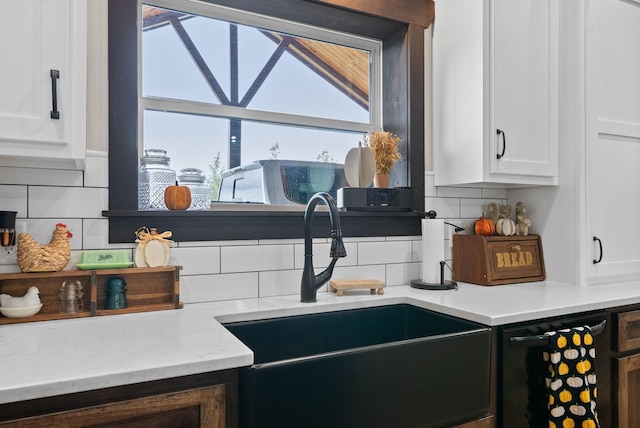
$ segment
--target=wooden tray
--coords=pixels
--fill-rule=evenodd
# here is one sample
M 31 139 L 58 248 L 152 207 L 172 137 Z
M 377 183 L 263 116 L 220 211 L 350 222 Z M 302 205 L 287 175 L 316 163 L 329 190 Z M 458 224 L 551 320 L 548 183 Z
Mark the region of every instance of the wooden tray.
M 384 290 L 385 284 L 379 280 L 369 279 L 365 279 L 363 280 L 331 280 L 330 283 L 331 290 L 335 292 L 337 296 L 342 296 L 345 290 L 364 289 L 370 289 L 370 294 L 376 294 L 376 293 L 380 295 L 384 294 Z
M 6 324 L 86 317 L 174 309 L 181 309 L 183 305 L 179 298 L 179 272 L 182 266 L 162 266 L 164 267 L 87 270 L 71 270 L 43 273 L 22 273 L 0 274 L 0 293 L 16 296 L 23 296 L 32 285 L 38 288 L 43 306 L 39 313 L 31 317 L 23 318 L 8 318 L 0 315 L 0 325 Z M 64 280 L 77 280 L 81 282 L 84 294 L 83 298 L 84 312 L 71 314 L 58 314 L 60 286 Z M 105 297 L 105 286 L 111 277 L 121 277 L 126 282 L 128 307 L 123 309 L 111 310 L 104 309 Z

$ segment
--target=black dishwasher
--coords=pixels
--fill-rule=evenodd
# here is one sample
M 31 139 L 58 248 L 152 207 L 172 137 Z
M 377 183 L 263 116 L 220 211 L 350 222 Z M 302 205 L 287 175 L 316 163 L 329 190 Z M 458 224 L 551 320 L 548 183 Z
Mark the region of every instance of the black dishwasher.
M 498 427 L 511 428 L 545 428 L 549 426 L 547 417 L 548 413 L 545 375 L 549 364 L 543 362 L 542 353 L 548 346 L 548 339 L 544 333 L 561 329 L 589 325 L 592 329 L 596 351 L 596 372 L 598 393 L 597 408 L 601 428 L 611 428 L 611 388 L 610 383 L 611 361 L 610 341 L 611 337 L 610 313 L 602 311 L 598 311 L 569 316 L 547 319 L 505 326 L 498 329 L 498 362 L 497 415 Z

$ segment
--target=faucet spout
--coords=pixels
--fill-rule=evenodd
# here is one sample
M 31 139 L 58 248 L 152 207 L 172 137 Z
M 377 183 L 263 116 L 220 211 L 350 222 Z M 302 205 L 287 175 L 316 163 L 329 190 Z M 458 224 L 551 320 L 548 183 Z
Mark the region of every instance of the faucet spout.
M 346 251 L 343 243 L 339 215 L 337 206 L 334 200 L 328 193 L 320 192 L 312 196 L 307 205 L 304 217 L 304 227 L 305 249 L 303 273 L 301 283 L 301 301 L 307 303 L 316 302 L 316 294 L 318 289 L 330 279 L 334 268 L 338 258 L 346 257 Z M 315 208 L 319 202 L 324 202 L 329 209 L 329 214 L 331 226 L 331 243 L 330 256 L 332 259 L 328 267 L 318 275 L 315 275 L 313 265 L 312 242 L 312 222 Z

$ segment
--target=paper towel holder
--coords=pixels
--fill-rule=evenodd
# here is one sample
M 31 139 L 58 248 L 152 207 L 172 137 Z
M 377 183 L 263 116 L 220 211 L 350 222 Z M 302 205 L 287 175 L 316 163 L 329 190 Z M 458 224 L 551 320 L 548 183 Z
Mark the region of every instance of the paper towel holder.
M 446 261 L 440 261 L 440 283 L 433 283 L 425 282 L 421 280 L 417 279 L 410 281 L 410 286 L 413 288 L 431 290 L 449 290 L 453 289 L 457 290 L 457 282 L 450 280 L 444 280 L 444 268 L 446 265 Z

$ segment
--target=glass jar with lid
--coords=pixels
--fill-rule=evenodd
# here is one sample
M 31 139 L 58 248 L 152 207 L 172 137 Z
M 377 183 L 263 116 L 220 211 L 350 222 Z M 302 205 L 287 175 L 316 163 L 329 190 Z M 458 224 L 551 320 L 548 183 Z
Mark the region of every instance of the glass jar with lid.
M 211 191 L 209 186 L 205 182 L 205 177 L 201 169 L 195 168 L 186 168 L 180 170 L 180 174 L 178 178 L 180 185 L 189 187 L 191 194 L 191 204 L 188 210 L 209 210 L 211 206 Z
M 164 193 L 167 186 L 175 185 L 176 181 L 176 172 L 169 167 L 170 158 L 166 156 L 166 151 L 159 149 L 146 149 L 144 155 L 141 159 L 141 165 L 138 174 L 138 210 L 167 209 L 164 200 Z

